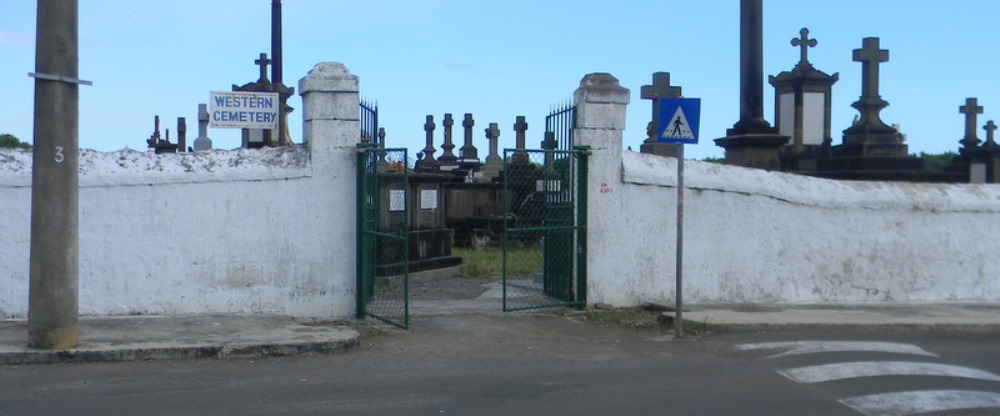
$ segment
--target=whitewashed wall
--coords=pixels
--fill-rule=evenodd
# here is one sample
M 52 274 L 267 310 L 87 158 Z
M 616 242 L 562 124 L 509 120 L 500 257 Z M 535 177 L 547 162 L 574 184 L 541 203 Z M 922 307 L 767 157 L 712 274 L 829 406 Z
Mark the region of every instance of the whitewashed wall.
M 358 133 L 357 80 L 341 64 L 319 64 L 307 78 L 324 85 L 306 85 L 306 94 L 325 88 L 338 90 L 335 95 L 304 97 L 307 126 L 335 121 L 344 133 L 324 128 L 309 138 L 309 147 L 207 152 L 156 156 L 148 152 L 124 151 L 105 153 L 83 150 L 80 165 L 80 314 L 85 315 L 169 315 L 214 313 L 247 314 L 263 313 L 326 318 L 349 315 L 354 309 L 355 254 L 355 213 L 354 142 Z M 31 153 L 26 151 L 0 150 L 0 280 L 0 317 L 24 318 L 27 313 L 30 241 Z M 354 101 L 353 113 L 331 114 L 323 110 L 342 105 L 344 100 Z
M 684 300 L 695 303 L 853 303 L 892 302 L 1000 301 L 1000 185 L 930 184 L 837 181 L 694 161 L 685 161 Z M 588 193 L 588 302 L 632 306 L 644 301 L 672 302 L 675 290 L 677 159 L 620 151 L 626 99 L 607 99 L 609 88 L 594 89 L 586 77 L 575 95 L 578 113 L 576 137 L 592 147 Z

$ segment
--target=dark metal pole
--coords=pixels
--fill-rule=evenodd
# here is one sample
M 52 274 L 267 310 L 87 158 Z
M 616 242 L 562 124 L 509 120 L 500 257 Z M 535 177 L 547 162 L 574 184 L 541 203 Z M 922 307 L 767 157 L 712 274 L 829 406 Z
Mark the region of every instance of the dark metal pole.
M 31 223 L 28 339 L 30 348 L 63 349 L 77 346 L 79 334 L 79 250 L 78 223 L 79 219 L 78 178 L 79 152 L 78 138 L 79 98 L 78 61 L 78 0 L 37 0 L 35 74 L 34 123 Z
M 272 57 L 272 87 L 283 86 L 282 41 L 282 33 L 281 0 L 272 0 L 272 43 L 271 47 Z M 287 121 L 285 116 L 286 98 L 279 93 L 278 120 L 276 134 L 271 134 L 278 139 L 273 140 L 274 145 L 281 145 L 285 144 L 285 125 Z

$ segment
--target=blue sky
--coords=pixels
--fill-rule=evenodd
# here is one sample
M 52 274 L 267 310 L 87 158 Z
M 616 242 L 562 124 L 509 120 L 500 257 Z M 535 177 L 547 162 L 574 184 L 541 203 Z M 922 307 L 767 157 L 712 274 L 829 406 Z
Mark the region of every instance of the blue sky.
M 284 0 L 284 81 L 292 88 L 319 61 L 339 61 L 360 77 L 362 97 L 378 101 L 389 147 L 409 147 L 412 154 L 424 147 L 424 116 L 433 114 L 439 127 L 435 141 L 438 156 L 443 135 L 440 126 L 444 113 L 475 114 L 475 144 L 484 158 L 489 147 L 481 132 L 491 121 L 501 124 L 501 147 L 513 147 L 515 116 L 527 116 L 529 145 L 536 148 L 542 137 L 544 117 L 552 105 L 569 100 L 585 73 L 610 72 L 632 93 L 624 144 L 638 150 L 650 117 L 650 102 L 639 98 L 640 86 L 650 83 L 653 71 L 670 72 L 672 84 L 682 86 L 685 96 L 702 98 L 700 143 L 686 147 L 689 159 L 723 155 L 712 139 L 723 136 L 739 117 L 739 6 L 737 0 L 660 1 L 518 0 L 491 2 L 473 0 L 375 1 Z M 852 50 L 861 47 L 863 37 L 881 37 L 881 48 L 890 50 L 890 61 L 881 66 L 881 96 L 891 105 L 881 113 L 886 124 L 900 124 L 912 152 L 956 151 L 964 132 L 964 117 L 957 111 L 967 97 L 977 97 L 985 109 L 978 124 L 1000 119 L 999 34 L 993 23 L 1000 14 L 1000 2 L 993 0 L 844 0 L 832 1 L 764 0 L 764 72 L 769 76 L 794 67 L 800 52 L 788 42 L 807 26 L 819 45 L 809 51 L 810 61 L 820 70 L 841 75 L 834 87 L 832 133 L 835 145 L 857 112 L 850 106 L 861 94 L 861 64 L 851 61 Z M 262 51 L 270 54 L 270 0 L 80 0 L 80 77 L 95 84 L 81 87 L 80 146 L 97 150 L 144 149 L 156 114 L 175 139 L 176 117 L 187 117 L 189 144 L 197 134 L 197 104 L 207 102 L 209 93 L 254 81 L 259 74 L 253 62 Z M 0 133 L 10 133 L 26 141 L 32 140 L 33 80 L 26 75 L 34 70 L 35 1 L 2 0 L 0 19 L 0 78 L 5 82 L 0 107 Z M 238 130 L 212 129 L 208 132 L 218 149 L 239 146 Z M 292 97 L 291 135 L 301 142 L 301 100 Z M 773 125 L 773 88 L 765 84 L 765 116 Z M 463 136 L 457 125 L 453 136 L 460 143 Z

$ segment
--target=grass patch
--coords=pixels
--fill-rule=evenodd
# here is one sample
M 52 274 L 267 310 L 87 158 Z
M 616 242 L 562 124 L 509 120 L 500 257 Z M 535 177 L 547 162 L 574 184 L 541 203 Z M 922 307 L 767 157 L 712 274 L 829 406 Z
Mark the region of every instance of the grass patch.
M 463 258 L 463 267 L 459 276 L 469 278 L 498 278 L 502 276 L 503 269 L 503 251 L 499 248 L 491 248 L 477 249 L 456 247 L 452 249 L 452 254 Z M 507 254 L 508 258 L 508 277 L 523 277 L 532 276 L 542 270 L 542 252 L 536 247 L 518 247 L 510 249 Z

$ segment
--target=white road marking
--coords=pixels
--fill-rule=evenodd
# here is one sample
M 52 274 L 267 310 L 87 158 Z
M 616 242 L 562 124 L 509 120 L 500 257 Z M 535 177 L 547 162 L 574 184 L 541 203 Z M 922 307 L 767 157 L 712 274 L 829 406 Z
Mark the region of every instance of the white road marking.
M 992 373 L 978 369 L 945 364 L 917 362 L 885 361 L 870 361 L 866 362 L 852 362 L 802 367 L 779 371 L 777 372 L 796 382 L 808 384 L 855 378 L 883 376 L 934 376 L 966 378 L 1000 382 L 1000 377 Z
M 839 401 L 844 404 L 863 414 L 871 416 L 880 415 L 902 416 L 915 414 L 953 410 L 987 408 L 1000 408 L 1000 394 L 991 392 L 979 391 L 947 390 L 931 390 L 929 391 L 912 391 L 852 397 Z
M 910 344 L 883 342 L 849 341 L 794 341 L 790 342 L 777 342 L 740 344 L 735 347 L 742 350 L 760 350 L 783 349 L 787 351 L 767 357 L 769 359 L 789 356 L 830 352 L 879 352 L 939 357 L 935 354 L 927 351 L 915 345 Z

